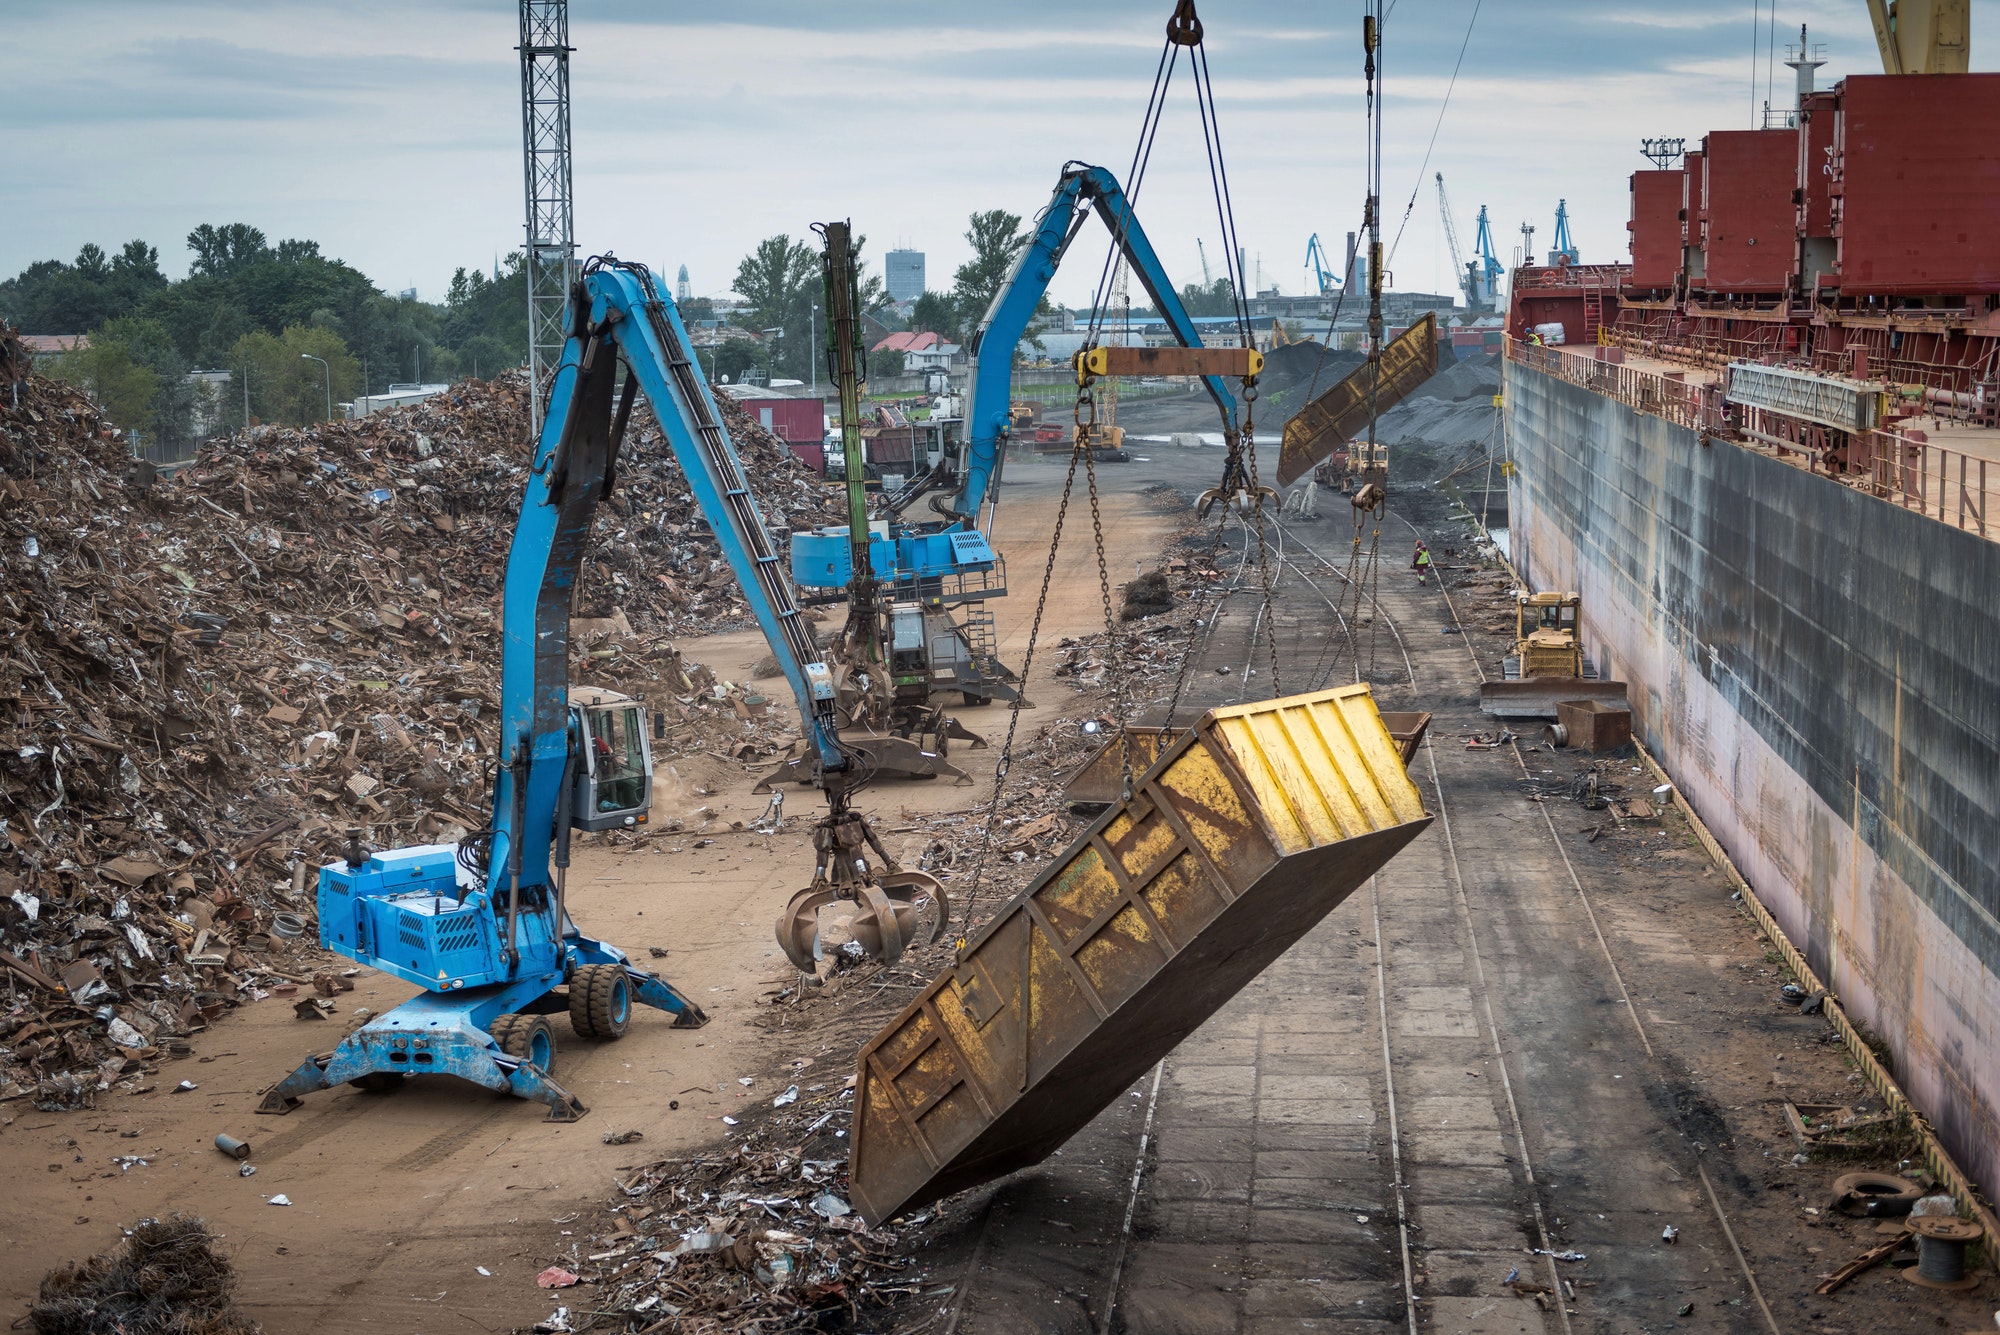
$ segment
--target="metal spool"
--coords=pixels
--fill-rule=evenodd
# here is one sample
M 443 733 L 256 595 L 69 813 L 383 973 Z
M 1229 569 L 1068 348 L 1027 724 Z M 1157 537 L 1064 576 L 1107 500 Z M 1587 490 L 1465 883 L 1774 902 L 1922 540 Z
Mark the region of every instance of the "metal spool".
M 1551 747 L 1559 748 L 1567 746 L 1569 740 L 1567 727 L 1561 723 L 1552 723 L 1544 726 L 1542 733 L 1542 740 Z
M 1902 1275 L 1909 1281 L 1930 1288 L 1952 1290 L 1970 1289 L 1980 1283 L 1980 1277 L 1966 1273 L 1965 1253 L 1969 1244 L 1980 1239 L 1983 1231 L 1976 1222 L 1954 1218 L 1929 1216 L 1912 1218 L 1908 1225 L 1917 1237 L 1918 1264 L 1905 1270 Z

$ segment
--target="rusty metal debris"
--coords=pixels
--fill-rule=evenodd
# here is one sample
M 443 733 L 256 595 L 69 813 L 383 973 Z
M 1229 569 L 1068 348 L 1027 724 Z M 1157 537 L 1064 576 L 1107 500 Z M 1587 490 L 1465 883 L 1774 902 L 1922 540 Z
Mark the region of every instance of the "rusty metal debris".
M 30 1095 L 53 1107 L 87 1106 L 97 1089 L 134 1078 L 228 1008 L 294 982 L 332 996 L 314 977 L 311 870 L 354 839 L 381 844 L 452 840 L 484 824 L 497 692 L 497 592 L 526 462 L 526 383 L 514 375 L 465 386 L 415 407 L 303 430 L 269 427 L 210 443 L 185 467 L 138 471 L 98 410 L 71 386 L 32 375 L 0 400 L 0 975 L 13 999 L 0 1014 L 0 1100 Z M 747 690 L 685 660 L 666 637 L 747 621 L 747 613 L 654 423 L 642 412 L 633 419 L 622 479 L 578 589 L 575 678 L 644 697 L 654 715 L 656 755 L 708 751 L 742 762 L 783 754 L 797 732 L 789 719 L 738 715 Z M 829 520 L 823 487 L 783 445 L 725 398 L 721 405 L 768 524 L 780 530 Z

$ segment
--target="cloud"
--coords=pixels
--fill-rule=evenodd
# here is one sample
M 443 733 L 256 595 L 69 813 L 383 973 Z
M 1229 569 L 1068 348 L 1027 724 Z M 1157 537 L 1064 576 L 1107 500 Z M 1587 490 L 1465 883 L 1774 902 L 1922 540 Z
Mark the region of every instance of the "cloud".
M 698 293 L 726 291 L 738 260 L 761 237 L 851 216 L 879 253 L 901 242 L 926 252 L 932 285 L 944 285 L 965 254 L 965 215 L 1000 206 L 1032 218 L 1070 158 L 1126 169 L 1159 56 L 1166 6 L 1159 0 L 1013 0 L 1000 6 L 765 0 L 724 7 L 673 0 L 587 0 L 571 16 L 578 242 L 673 271 L 686 262 Z M 355 1 L 335 7 L 289 0 L 15 0 L 8 22 L 17 63 L 0 95 L 10 224 L 0 231 L 0 271 L 139 235 L 158 244 L 169 267 L 186 264 L 180 239 L 198 222 L 250 221 L 272 235 L 312 237 L 386 286 L 439 296 L 455 266 L 484 264 L 520 243 L 522 191 L 516 9 L 508 0 Z M 1566 198 L 1586 260 L 1623 257 L 1628 173 L 1641 166 L 1638 139 L 1749 125 L 1769 83 L 1787 104 L 1790 73 L 1759 51 L 1752 94 L 1751 23 L 1737 4 L 1703 0 L 1669 6 L 1484 0 L 1442 123 L 1438 113 L 1474 9 L 1473 0 L 1395 0 L 1383 49 L 1385 231 L 1402 234 L 1394 268 L 1400 285 L 1442 291 L 1452 284 L 1432 177 L 1445 174 L 1464 242 L 1486 203 L 1504 259 L 1529 219 L 1546 246 L 1557 200 Z M 1290 292 L 1303 287 L 1305 238 L 1317 231 L 1333 250 L 1359 217 L 1364 169 L 1358 6 L 1211 0 L 1204 12 L 1237 223 L 1252 266 Z M 1197 237 L 1217 263 L 1220 233 L 1183 64 L 1140 200 L 1141 217 L 1177 279 L 1198 276 Z M 1786 11 L 1830 48 L 1823 80 L 1878 68 L 1864 11 L 1854 0 L 1802 0 Z M 1094 284 L 1103 241 L 1088 231 L 1053 293 L 1079 303 Z M 1995 32 L 2000 0 L 1974 0 L 1974 31 Z

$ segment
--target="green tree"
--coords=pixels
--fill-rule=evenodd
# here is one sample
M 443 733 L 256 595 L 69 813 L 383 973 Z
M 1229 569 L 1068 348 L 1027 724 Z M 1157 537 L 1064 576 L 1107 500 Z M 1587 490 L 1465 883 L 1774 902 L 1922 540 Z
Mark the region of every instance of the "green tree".
M 711 370 L 720 381 L 740 382 L 744 372 L 754 367 L 762 367 L 766 358 L 766 349 L 754 340 L 737 337 L 726 340 L 714 349 L 711 356 Z
M 1232 315 L 1236 309 L 1231 279 L 1225 276 L 1214 279 L 1209 285 L 1191 282 L 1184 285 L 1180 293 L 1182 304 L 1189 316 L 1196 317 Z
M 65 354 L 56 365 L 58 376 L 87 390 L 112 423 L 125 430 L 151 431 L 153 421 L 153 403 L 161 383 L 160 376 L 136 357 L 130 345 L 115 339 L 94 337 L 89 345 Z
M 352 398 L 361 384 L 361 368 L 337 333 L 325 327 L 294 325 L 275 335 L 259 332 L 244 336 L 233 349 L 231 403 L 243 402 L 242 378 L 247 370 L 252 415 L 265 421 L 297 426 L 325 419 L 328 394 L 327 375 L 331 372 L 331 394 L 336 414 L 341 401 Z M 322 358 L 327 368 L 308 357 Z
M 952 295 L 960 330 L 981 320 L 1004 281 L 1016 257 L 1030 240 L 1021 229 L 1021 216 L 1003 209 L 971 213 L 965 239 L 973 250 L 973 256 L 956 270 Z
M 188 234 L 187 245 L 195 254 L 192 272 L 202 276 L 224 278 L 231 277 L 270 255 L 265 234 L 255 227 L 240 222 L 218 227 L 204 222 Z
M 782 329 L 782 335 L 764 338 L 772 352 L 771 375 L 804 378 L 808 369 L 809 343 L 818 337 L 811 327 L 813 304 L 821 289 L 821 261 L 816 250 L 783 234 L 765 239 L 740 264 L 732 289 L 750 305 L 739 317 L 753 330 Z
M 960 313 L 951 294 L 926 291 L 913 304 L 910 319 L 911 331 L 938 333 L 953 341 L 959 341 Z

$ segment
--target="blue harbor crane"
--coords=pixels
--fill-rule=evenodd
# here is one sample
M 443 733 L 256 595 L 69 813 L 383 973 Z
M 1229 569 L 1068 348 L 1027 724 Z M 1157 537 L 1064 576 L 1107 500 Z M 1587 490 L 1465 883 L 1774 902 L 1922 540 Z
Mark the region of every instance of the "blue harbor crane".
M 1490 307 L 1497 302 L 1498 282 L 1505 270 L 1495 253 L 1489 223 L 1487 206 L 1482 205 L 1478 213 L 1475 246 L 1477 262 L 1483 282 L 1483 292 Z
M 1328 269 L 1328 259 L 1318 236 L 1315 232 L 1309 239 L 1306 255 L 1306 266 L 1315 275 L 1319 294 L 1328 296 L 1340 283 L 1340 279 Z
M 1579 255 L 1571 235 L 1565 199 L 1560 199 L 1555 217 L 1555 229 L 1553 245 L 1548 256 L 1548 264 L 1555 265 L 1566 262 L 1573 265 L 1579 262 Z

